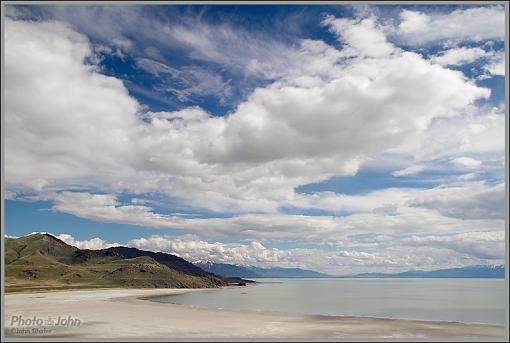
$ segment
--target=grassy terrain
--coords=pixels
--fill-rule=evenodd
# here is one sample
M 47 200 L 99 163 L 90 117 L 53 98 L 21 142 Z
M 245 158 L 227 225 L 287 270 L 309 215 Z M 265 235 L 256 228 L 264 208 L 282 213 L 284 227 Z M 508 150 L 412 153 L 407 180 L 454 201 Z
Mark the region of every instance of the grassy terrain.
M 206 272 L 179 257 L 169 254 L 157 253 L 122 247 L 99 250 L 81 250 L 67 244 L 53 236 L 45 234 L 34 234 L 25 237 L 5 239 L 5 280 L 6 292 L 40 290 L 123 287 L 136 288 L 191 288 L 216 287 L 228 285 L 231 281 Z

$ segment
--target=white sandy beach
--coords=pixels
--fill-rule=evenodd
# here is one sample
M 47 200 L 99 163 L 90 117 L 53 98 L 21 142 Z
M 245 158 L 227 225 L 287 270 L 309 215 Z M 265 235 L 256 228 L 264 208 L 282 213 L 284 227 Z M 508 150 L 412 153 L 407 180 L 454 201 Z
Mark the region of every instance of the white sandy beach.
M 275 313 L 198 308 L 189 306 L 155 302 L 139 298 L 163 295 L 201 291 L 186 289 L 103 289 L 101 290 L 63 291 L 40 293 L 6 294 L 5 299 L 5 336 L 10 337 L 72 337 L 95 338 L 292 338 L 370 337 L 385 338 L 391 337 L 410 338 L 479 338 L 504 339 L 506 329 L 502 326 L 476 324 L 352 317 L 324 316 L 309 316 Z M 33 331 L 34 326 L 20 326 L 20 320 L 25 320 L 25 324 L 30 324 L 27 319 L 45 320 L 44 324 Z M 54 325 L 59 318 L 70 319 L 76 326 L 60 326 Z M 47 322 L 50 317 L 54 322 Z

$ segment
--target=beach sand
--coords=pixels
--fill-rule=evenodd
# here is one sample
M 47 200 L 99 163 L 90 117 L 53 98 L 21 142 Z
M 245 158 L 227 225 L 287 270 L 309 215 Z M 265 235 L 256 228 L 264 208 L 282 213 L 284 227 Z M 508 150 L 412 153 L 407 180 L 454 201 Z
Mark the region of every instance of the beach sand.
M 5 299 L 5 337 L 26 337 L 133 338 L 272 338 L 447 338 L 469 338 L 504 339 L 505 330 L 504 326 L 442 322 L 335 316 L 312 316 L 250 311 L 240 311 L 202 308 L 151 301 L 142 298 L 147 297 L 201 291 L 190 289 L 103 289 L 99 290 L 59 291 L 41 293 L 6 294 Z M 43 325 L 37 326 L 39 331 L 33 331 L 34 326 L 19 326 L 21 320 L 33 319 L 45 321 Z M 75 326 L 55 326 L 59 316 Z

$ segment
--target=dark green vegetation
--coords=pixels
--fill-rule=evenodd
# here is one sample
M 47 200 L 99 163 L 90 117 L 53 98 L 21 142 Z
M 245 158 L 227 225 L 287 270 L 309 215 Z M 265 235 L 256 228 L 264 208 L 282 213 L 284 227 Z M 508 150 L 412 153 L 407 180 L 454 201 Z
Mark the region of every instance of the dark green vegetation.
M 100 288 L 119 287 L 142 288 L 211 288 L 235 284 L 243 284 L 246 280 L 236 279 L 229 279 L 206 272 L 183 259 L 174 255 L 140 250 L 134 248 L 120 247 L 115 247 L 99 250 L 82 250 L 67 244 L 53 236 L 48 234 L 34 234 L 23 237 L 17 238 L 5 238 L 5 279 L 6 291 L 13 291 L 41 289 Z

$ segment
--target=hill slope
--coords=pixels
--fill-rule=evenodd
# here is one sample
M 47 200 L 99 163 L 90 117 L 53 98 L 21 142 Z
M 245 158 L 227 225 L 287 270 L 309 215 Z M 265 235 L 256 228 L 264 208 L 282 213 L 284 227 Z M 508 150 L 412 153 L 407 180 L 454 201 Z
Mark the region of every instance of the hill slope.
M 140 250 L 134 248 L 118 247 L 99 250 L 82 250 L 69 245 L 49 234 L 34 234 L 23 237 L 5 239 L 5 271 L 6 291 L 14 291 L 24 289 L 70 288 L 85 287 L 127 287 L 206 288 L 224 286 L 245 280 L 232 280 L 206 272 L 183 259 L 174 255 Z

